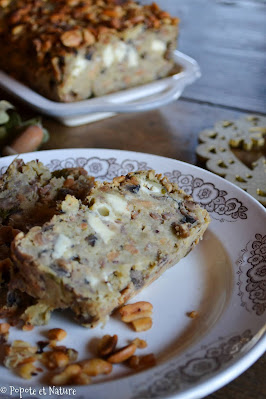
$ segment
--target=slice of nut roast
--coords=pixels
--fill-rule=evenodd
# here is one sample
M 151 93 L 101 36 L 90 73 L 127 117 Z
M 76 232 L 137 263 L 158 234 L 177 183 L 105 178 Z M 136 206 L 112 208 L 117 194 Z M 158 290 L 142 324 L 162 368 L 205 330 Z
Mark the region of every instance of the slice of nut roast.
M 16 266 L 11 286 L 25 292 L 34 297 L 50 309 L 71 308 L 80 323 L 88 327 L 93 327 L 100 322 L 105 322 L 111 312 L 157 278 L 167 269 L 175 264 L 191 250 L 200 240 L 210 221 L 207 211 L 193 202 L 192 198 L 160 175 L 155 175 L 154 171 L 140 171 L 116 178 L 110 183 L 96 183 L 87 199 L 86 205 L 69 194 L 61 204 L 61 212 L 41 227 L 34 227 L 27 234 L 19 233 L 13 242 L 12 253 Z

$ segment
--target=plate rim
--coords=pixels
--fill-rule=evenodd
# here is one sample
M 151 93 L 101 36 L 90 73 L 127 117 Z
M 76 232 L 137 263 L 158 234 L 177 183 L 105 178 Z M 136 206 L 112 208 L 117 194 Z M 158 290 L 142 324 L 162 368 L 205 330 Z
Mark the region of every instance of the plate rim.
M 242 189 L 233 183 L 218 175 L 208 170 L 196 165 L 188 163 L 189 162 L 179 160 L 174 158 L 163 156 L 157 154 L 147 153 L 139 151 L 122 150 L 118 148 L 110 149 L 111 148 L 76 147 L 70 147 L 72 148 L 53 149 L 36 151 L 25 153 L 19 153 L 15 155 L 0 157 L 0 165 L 2 160 L 9 160 L 11 163 L 14 159 L 25 156 L 27 157 L 36 154 L 42 154 L 60 152 L 70 152 L 73 156 L 73 151 L 97 151 L 117 152 L 122 153 L 135 154 L 143 156 L 147 156 L 156 157 L 159 159 L 174 161 L 183 165 L 194 168 L 199 171 L 214 178 L 216 178 L 221 182 L 225 182 L 225 184 L 236 190 L 248 198 L 257 206 L 266 212 L 266 210 L 264 206 L 247 192 Z M 34 160 L 39 157 L 35 155 Z
M 227 384 L 246 370 L 263 355 L 266 349 L 266 324 L 256 332 L 253 338 L 260 334 L 260 336 L 251 348 L 245 353 L 240 353 L 229 362 L 226 367 L 219 370 L 203 379 L 197 383 L 179 390 L 172 394 L 161 396 L 161 398 L 169 399 L 173 398 L 192 399 L 197 398 L 201 395 L 207 395 Z M 69 148 L 65 149 L 61 149 L 45 150 L 37 152 L 26 153 L 17 155 L 0 158 L 0 165 L 6 162 L 9 164 L 14 158 L 27 156 L 27 158 L 38 159 L 38 154 L 45 156 L 48 154 L 62 153 L 69 154 L 71 158 L 75 158 L 75 152 L 81 152 L 83 156 L 87 151 L 93 151 L 95 156 L 104 151 L 115 157 L 117 153 L 129 156 L 135 154 L 145 159 L 145 156 L 161 159 L 164 161 L 173 161 L 182 166 L 183 165 L 187 168 L 191 168 L 207 176 L 210 176 L 214 179 L 226 185 L 250 200 L 252 205 L 259 208 L 265 212 L 265 208 L 249 194 L 241 189 L 237 186 L 223 178 L 209 171 L 194 165 L 176 159 L 149 153 L 116 149 L 98 148 Z M 96 385 L 106 386 L 106 384 L 115 383 L 126 378 L 129 382 L 137 376 L 133 375 L 101 383 Z M 149 373 L 149 370 L 140 373 L 143 377 Z M 152 370 L 160 368 L 160 364 Z

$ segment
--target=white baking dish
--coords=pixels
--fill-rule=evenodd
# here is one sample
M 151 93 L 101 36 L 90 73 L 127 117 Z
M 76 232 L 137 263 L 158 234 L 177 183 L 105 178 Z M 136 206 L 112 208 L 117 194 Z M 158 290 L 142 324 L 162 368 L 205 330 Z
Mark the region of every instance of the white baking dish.
M 57 119 L 65 125 L 70 126 L 75 126 L 91 122 L 111 116 L 116 113 L 135 112 L 139 112 L 154 109 L 167 104 L 179 98 L 186 85 L 190 84 L 201 76 L 200 69 L 196 61 L 190 57 L 176 50 L 175 50 L 172 55 L 176 65 L 181 67 L 181 71 L 171 76 L 157 81 L 133 88 L 114 93 L 100 97 L 77 102 L 67 103 L 55 102 L 47 99 L 2 71 L 0 71 L 0 87 L 18 98 L 39 112 Z

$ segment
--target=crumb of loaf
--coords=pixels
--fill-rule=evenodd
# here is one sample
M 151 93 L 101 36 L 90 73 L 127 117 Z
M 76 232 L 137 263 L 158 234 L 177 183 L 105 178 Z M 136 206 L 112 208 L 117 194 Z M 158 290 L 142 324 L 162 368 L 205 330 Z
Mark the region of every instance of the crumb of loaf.
M 198 317 L 199 315 L 199 313 L 197 311 L 193 310 L 194 311 L 187 312 L 187 316 L 190 318 L 194 319 Z

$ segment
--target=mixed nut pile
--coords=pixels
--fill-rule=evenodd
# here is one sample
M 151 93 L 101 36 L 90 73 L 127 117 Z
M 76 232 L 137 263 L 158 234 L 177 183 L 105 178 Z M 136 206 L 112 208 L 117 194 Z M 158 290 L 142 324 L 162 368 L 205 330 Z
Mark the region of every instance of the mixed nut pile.
M 66 331 L 60 328 L 54 328 L 49 330 L 47 334 L 48 341 L 40 341 L 34 346 L 22 340 L 14 340 L 11 344 L 7 344 L 10 326 L 8 323 L 0 323 L 0 337 L 5 346 L 5 352 L 4 365 L 26 380 L 43 372 L 43 366 L 50 371 L 49 384 L 60 386 L 67 385 L 84 385 L 92 383 L 92 377 L 100 375 L 111 374 L 114 364 L 123 364 L 136 371 L 142 370 L 154 366 L 156 362 L 154 354 L 136 355 L 137 349 L 143 349 L 147 347 L 147 342 L 137 337 L 127 345 L 117 349 L 118 335 L 105 335 L 97 342 L 97 357 L 84 360 L 78 361 L 78 353 L 75 349 L 57 344 L 67 336 Z M 152 325 L 152 318 L 151 318 L 153 307 L 151 303 L 143 301 L 126 305 L 120 308 L 119 311 L 122 321 L 130 324 L 136 332 L 141 332 L 150 329 Z M 28 330 L 32 330 L 33 326 L 29 326 Z

